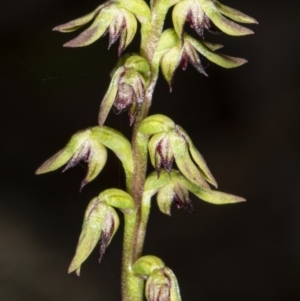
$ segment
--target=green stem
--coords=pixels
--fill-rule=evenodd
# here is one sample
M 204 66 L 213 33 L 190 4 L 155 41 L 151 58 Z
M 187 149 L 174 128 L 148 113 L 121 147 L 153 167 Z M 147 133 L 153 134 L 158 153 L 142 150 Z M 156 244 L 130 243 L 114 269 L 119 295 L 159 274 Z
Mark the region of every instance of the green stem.
M 141 31 L 142 39 L 140 53 L 150 64 L 151 74 L 150 82 L 145 93 L 145 99 L 141 109 L 137 116 L 133 129 L 132 140 L 132 148 L 134 164 L 134 170 L 132 180 L 132 186 L 128 189 L 131 193 L 136 205 L 136 212 L 132 215 L 125 215 L 124 243 L 123 248 L 122 277 L 122 301 L 143 301 L 143 296 L 144 280 L 138 277 L 132 273 L 132 266 L 137 259 L 141 256 L 146 232 L 146 228 L 150 209 L 150 200 L 143 202 L 143 195 L 147 166 L 147 145 L 139 136 L 138 129 L 141 122 L 147 117 L 151 106 L 154 89 L 157 81 L 159 69 L 158 62 L 152 61 L 158 41 L 162 31 L 165 18 L 168 9 L 159 7 L 152 12 L 152 18 L 151 22 L 142 24 Z

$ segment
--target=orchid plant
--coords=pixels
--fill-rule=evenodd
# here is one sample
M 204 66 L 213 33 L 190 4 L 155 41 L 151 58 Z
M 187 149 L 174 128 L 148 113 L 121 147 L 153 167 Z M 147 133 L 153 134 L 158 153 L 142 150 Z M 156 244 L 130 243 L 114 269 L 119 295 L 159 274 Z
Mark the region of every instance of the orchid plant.
M 87 173 L 81 184 L 81 189 L 99 175 L 107 160 L 107 149 L 111 150 L 120 160 L 124 169 L 126 178 L 126 190 L 111 188 L 103 191 L 91 200 L 86 210 L 82 228 L 75 254 L 69 268 L 69 273 L 75 271 L 79 276 L 82 263 L 86 260 L 97 244 L 100 244 L 100 260 L 119 226 L 118 208 L 124 215 L 124 231 L 121 287 L 122 291 L 122 301 L 142 301 L 145 296 L 148 301 L 181 301 L 179 288 L 175 275 L 160 258 L 153 255 L 142 255 L 143 246 L 152 198 L 156 195 L 157 204 L 162 213 L 169 215 L 173 204 L 178 208 L 183 208 L 190 212 L 194 211 L 188 192 L 211 204 L 223 204 L 243 202 L 243 198 L 211 189 L 211 185 L 217 189 L 217 183 L 203 158 L 184 129 L 167 116 L 158 114 L 148 116 L 153 94 L 160 71 L 168 83 L 171 91 L 175 71 L 180 65 L 184 71 L 190 63 L 200 74 L 207 75 L 205 68 L 201 64 L 201 56 L 224 68 L 234 68 L 248 62 L 244 59 L 230 56 L 215 52 L 223 45 L 207 42 L 204 37 L 205 31 L 220 31 L 233 36 L 253 34 L 251 30 L 236 23 L 257 23 L 255 19 L 246 15 L 215 0 L 151 0 L 149 6 L 144 0 L 108 0 L 90 13 L 80 18 L 54 28 L 55 31 L 70 32 L 80 29 L 86 25 L 91 24 L 75 38 L 64 45 L 66 47 L 80 47 L 89 45 L 108 33 L 109 39 L 109 47 L 119 39 L 118 54 L 119 58 L 111 74 L 111 82 L 101 103 L 97 125 L 74 134 L 65 147 L 40 166 L 36 173 L 41 174 L 55 170 L 65 165 L 64 171 L 83 161 L 88 165 Z M 131 142 L 119 131 L 104 125 L 107 117 L 111 110 L 118 114 L 127 111 L 132 132 Z M 132 42 L 140 22 L 141 36 L 140 49 L 135 53 L 123 53 L 127 46 Z M 166 14 L 172 9 L 173 28 L 164 29 Z M 195 31 L 198 39 L 185 32 L 184 27 L 186 20 Z M 147 164 L 148 154 L 155 170 L 147 174 Z

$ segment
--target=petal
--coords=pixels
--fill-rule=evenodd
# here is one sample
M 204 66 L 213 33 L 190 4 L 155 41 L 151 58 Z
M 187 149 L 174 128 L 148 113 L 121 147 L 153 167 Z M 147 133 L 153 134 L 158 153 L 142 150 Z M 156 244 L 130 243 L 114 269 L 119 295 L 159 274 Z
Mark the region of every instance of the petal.
M 133 209 L 135 208 L 135 204 L 133 198 L 126 192 L 120 189 L 113 188 L 111 189 L 107 189 L 99 194 L 98 198 L 100 199 L 98 200 L 104 202 L 108 205 L 122 210 Z
M 172 182 L 168 184 L 159 189 L 158 193 L 157 194 L 157 203 L 160 211 L 165 214 L 171 216 L 171 206 L 173 202 L 174 194 L 174 182 L 173 184 Z
M 101 37 L 106 31 L 108 27 L 112 21 L 115 15 L 115 10 L 116 10 L 115 6 L 111 5 L 102 9 L 98 16 L 95 19 L 91 26 L 84 31 L 78 36 L 74 39 L 64 44 L 64 47 L 79 47 L 86 46 L 91 44 Z
M 121 37 L 118 52 L 119 57 L 121 54 L 127 47 L 132 41 L 136 33 L 137 29 L 137 22 L 136 18 L 130 11 L 123 9 L 122 9 L 124 17 L 125 24 L 125 28 L 122 33 Z
M 136 260 L 132 267 L 133 272 L 143 277 L 148 276 L 155 270 L 165 267 L 165 265 L 163 261 L 159 258 L 155 256 L 151 255 L 141 256 L 137 261 Z
M 231 21 L 224 17 L 222 15 L 218 10 L 218 9 L 215 5 L 211 0 L 198 0 L 202 8 L 207 15 L 216 26 L 224 32 L 229 35 L 238 36 L 244 35 L 253 34 L 253 31 L 236 23 Z
M 178 177 L 179 177 L 181 182 L 188 190 L 194 194 L 199 198 L 209 203 L 220 205 L 234 203 L 244 202 L 245 200 L 244 198 L 229 194 L 221 192 L 208 189 L 207 188 L 196 185 L 184 177 L 179 175 Z
M 143 134 L 146 135 L 151 135 L 156 134 L 162 132 L 169 132 L 169 131 L 174 129 L 175 128 L 175 124 L 173 120 L 166 116 L 161 114 L 156 114 L 148 117 L 143 120 L 140 125 L 138 131 Z
M 77 156 L 80 151 L 85 140 L 87 140 L 89 135 L 89 131 L 80 131 L 72 136 L 70 140 L 65 147 L 45 162 L 37 169 L 36 174 L 41 174 L 53 171 L 61 167 L 67 163 L 73 156 L 77 157 Z M 68 167 L 71 167 L 75 164 L 71 164 L 73 165 Z M 79 160 L 81 159 L 80 157 Z
M 190 10 L 193 3 L 192 1 L 188 0 L 182 0 L 184 1 L 179 1 L 174 7 L 172 12 L 172 16 L 173 24 L 175 30 L 179 38 L 180 37 L 181 39 L 183 32 L 183 28 L 188 14 Z
M 157 193 L 160 188 L 167 184 L 171 182 L 171 178 L 173 178 L 173 175 L 176 176 L 176 171 L 175 173 L 173 169 L 170 176 L 166 171 L 162 170 L 160 177 L 158 179 L 156 171 L 151 173 L 151 174 L 147 176 L 145 183 L 144 195 L 149 196 L 150 198 Z
M 116 3 L 121 7 L 126 9 L 136 15 L 140 23 L 144 23 L 150 20 L 151 16 L 151 12 L 149 7 L 144 0 L 133 0 L 127 1 L 117 0 Z
M 107 151 L 106 147 L 102 145 L 99 141 L 92 140 L 90 148 L 91 149 L 89 154 L 88 161 L 88 169 L 86 177 L 84 179 L 81 184 L 80 190 L 87 184 L 96 178 L 103 168 L 104 167 L 107 160 Z
M 160 158 L 158 151 L 157 153 L 157 148 L 159 145 L 160 141 L 166 137 L 166 134 L 164 133 L 160 133 L 153 135 L 149 141 L 148 145 L 150 160 L 153 167 L 157 170 L 161 168 L 161 162 L 157 162 L 157 160 L 161 160 L 161 156 Z M 158 156 L 158 158 L 155 157 Z
M 206 180 L 215 187 L 217 188 L 217 183 L 209 169 L 203 157 L 197 149 L 188 135 L 184 130 L 184 129 L 177 125 L 179 132 L 183 137 L 188 144 L 188 147 L 191 155 L 193 159 L 198 166 L 200 170 L 201 173 Z
M 82 229 L 76 250 L 75 255 L 72 261 L 68 270 L 68 274 L 76 270 L 77 270 L 77 275 L 79 275 L 79 269 L 81 265 L 87 258 L 93 250 L 97 244 L 100 238 L 103 225 L 105 221 L 106 211 L 107 206 L 103 203 L 99 202 L 98 198 L 94 198 L 89 204 L 86 210 L 83 224 Z
M 158 42 L 156 49 L 156 53 L 163 54 L 170 49 L 176 45 L 180 40 L 178 37 L 178 36 L 174 29 L 167 29 L 163 31 Z
M 196 50 L 195 49 L 190 43 L 184 43 L 184 50 L 185 52 L 188 57 L 189 61 L 194 67 L 198 72 L 206 76 L 208 76 L 203 67 L 200 60 Z
M 172 88 L 172 84 L 175 72 L 179 65 L 182 59 L 183 54 L 183 50 L 181 46 L 180 42 L 179 42 L 162 56 L 160 63 L 161 69 L 164 77 L 168 83 L 171 91 Z
M 235 21 L 243 23 L 249 23 L 258 24 L 258 22 L 253 18 L 237 10 L 227 6 L 217 1 L 215 1 L 215 5 L 221 14 L 222 14 L 230 18 Z
M 191 160 L 187 144 L 183 137 L 179 135 L 175 132 L 171 132 L 173 133 L 169 133 L 169 137 L 173 154 L 175 158 L 175 161 L 179 169 L 182 173 L 185 176 L 192 182 L 202 187 L 209 189 L 209 185 L 206 182 L 201 173 L 192 160 Z
M 133 160 L 132 153 L 131 144 L 127 138 L 121 133 L 114 129 L 104 126 L 100 127 L 96 127 L 92 128 L 92 134 L 95 139 L 99 139 L 100 142 L 108 148 L 113 151 L 122 163 L 126 175 L 132 174 L 133 170 Z
M 209 49 L 205 44 L 191 37 L 192 36 L 185 35 L 185 41 L 190 43 L 196 48 L 198 52 L 204 56 L 209 60 L 222 67 L 227 68 L 234 68 L 242 65 L 248 62 L 246 60 L 242 58 L 233 57 L 221 54 L 217 54 Z
M 76 19 L 64 24 L 60 25 L 57 26 L 53 28 L 53 31 L 66 32 L 71 32 L 76 30 L 80 28 L 92 20 L 106 4 L 102 4 L 93 11 L 90 13 L 86 15 Z
M 124 73 L 125 72 L 125 68 L 123 67 L 119 67 L 114 74 L 108 89 L 101 103 L 98 118 L 98 123 L 101 127 L 103 125 L 114 102 L 118 91 L 118 87 L 120 78 Z
M 113 19 L 109 26 L 109 41 L 108 50 L 114 44 L 121 35 L 125 28 L 125 22 L 123 13 L 119 10 L 115 13 L 115 14 Z

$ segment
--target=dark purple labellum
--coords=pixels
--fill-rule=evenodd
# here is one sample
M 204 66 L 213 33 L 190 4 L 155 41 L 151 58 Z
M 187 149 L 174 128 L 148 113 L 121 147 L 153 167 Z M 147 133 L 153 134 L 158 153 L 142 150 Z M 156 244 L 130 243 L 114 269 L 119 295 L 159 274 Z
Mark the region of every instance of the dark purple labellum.
M 113 105 L 113 110 L 115 114 L 119 114 L 129 109 L 132 104 L 134 95 L 134 92 L 132 87 L 126 83 L 121 83 L 123 84 L 119 84 L 118 92 Z

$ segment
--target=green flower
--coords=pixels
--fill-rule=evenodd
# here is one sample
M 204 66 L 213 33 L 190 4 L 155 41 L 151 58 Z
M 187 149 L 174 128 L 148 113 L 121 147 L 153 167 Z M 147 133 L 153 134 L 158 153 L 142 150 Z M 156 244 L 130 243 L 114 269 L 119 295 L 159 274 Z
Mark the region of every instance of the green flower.
M 124 58 L 120 58 L 120 62 L 117 66 L 116 70 L 114 70 L 110 85 L 102 101 L 100 108 L 98 120 L 99 125 L 102 126 L 106 119 L 108 114 L 111 109 L 117 114 L 121 113 L 128 110 L 128 113 L 130 121 L 130 125 L 132 125 L 135 119 L 136 115 L 140 109 L 144 101 L 146 88 L 148 83 L 150 72 L 150 67 L 146 60 L 140 56 L 136 55 L 132 55 L 130 56 L 124 56 Z
M 70 168 L 76 166 L 81 161 L 87 163 L 88 167 L 87 173 L 84 179 L 81 183 L 80 190 L 88 183 L 95 179 L 100 172 L 103 168 L 106 162 L 107 158 L 107 150 L 105 146 L 100 142 L 97 136 L 97 128 L 91 128 L 79 132 L 73 135 L 67 145 L 61 150 L 45 162 L 37 169 L 36 174 L 41 174 L 56 170 L 66 164 L 66 166 L 63 170 L 63 173 Z
M 180 39 L 174 29 L 166 29 L 161 36 L 157 48 L 156 59 L 160 59 L 160 64 L 163 75 L 167 81 L 171 89 L 176 69 L 181 66 L 183 70 L 186 70 L 189 62 L 201 74 L 207 75 L 203 67 L 198 53 L 212 62 L 224 68 L 234 68 L 245 64 L 247 60 L 240 58 L 217 53 L 214 51 L 222 47 L 222 45 L 209 43 L 204 41 L 200 41 L 186 34 L 182 34 L 182 39 Z
M 176 277 L 172 271 L 172 270 L 167 267 L 163 267 L 165 268 L 155 270 L 151 273 L 146 282 L 145 293 L 147 301 L 181 301 L 181 298 L 178 283 Z
M 148 7 L 144 1 L 140 0 L 130 0 L 134 3 L 125 3 L 129 1 L 112 1 L 110 0 L 99 6 L 92 12 L 82 17 L 64 24 L 55 27 L 53 30 L 63 32 L 71 32 L 76 30 L 87 24 L 93 20 L 92 24 L 78 36 L 74 39 L 64 44 L 65 47 L 79 47 L 86 46 L 91 44 L 103 36 L 108 32 L 109 34 L 109 47 L 120 38 L 120 41 L 118 50 L 119 56 L 131 42 L 136 34 L 137 26 L 137 18 L 140 22 L 144 22 L 150 18 L 150 12 Z
M 224 5 L 215 0 L 180 0 L 174 7 L 172 14 L 173 22 L 175 30 L 179 37 L 182 37 L 184 24 L 187 20 L 191 27 L 203 38 L 204 29 L 210 29 L 211 25 L 211 22 L 222 31 L 227 34 L 235 36 L 245 35 L 254 33 L 253 31 L 234 22 L 235 21 L 242 23 L 258 23 L 255 19 L 242 13 L 242 12 Z M 233 21 L 230 20 L 225 17 L 232 19 Z
M 102 126 L 103 127 L 95 126 L 79 132 L 73 135 L 65 147 L 45 162 L 37 169 L 36 174 L 42 174 L 56 170 L 66 164 L 66 166 L 63 170 L 63 172 L 72 167 L 73 167 L 82 161 L 87 164 L 88 168 L 86 176 L 81 184 L 81 189 L 88 183 L 95 179 L 104 167 L 107 159 L 107 148 L 111 149 L 121 161 L 127 178 L 133 173 L 133 163 L 131 145 L 129 141 L 122 134 L 115 130 L 108 127 Z
M 175 161 L 179 169 L 182 173 L 185 176 L 192 182 L 203 187 L 209 188 L 208 182 L 216 187 L 217 184 L 208 167 L 204 159 L 195 147 L 187 133 L 179 126 L 166 116 L 157 114 L 147 117 L 141 124 L 139 130 L 140 133 L 145 135 L 149 138 L 148 146 L 151 163 L 155 168 L 159 176 L 162 168 L 164 168 L 169 174 L 173 166 L 173 161 Z
M 196 213 L 189 197 L 188 189 L 184 186 L 182 182 L 175 177 L 175 179 L 171 179 L 170 183 L 165 185 L 158 190 L 157 197 L 157 203 L 160 211 L 168 215 L 171 215 L 171 206 L 174 205 L 179 209 L 184 209 L 191 213 L 195 214 Z
M 82 229 L 74 257 L 72 261 L 68 270 L 69 273 L 76 271 L 76 273 L 79 277 L 81 265 L 88 257 L 98 243 L 99 241 L 100 248 L 100 252 L 99 263 L 106 249 L 117 230 L 119 226 L 119 219 L 117 214 L 115 210 L 97 197 L 96 196 L 89 204 L 86 210 L 83 224 Z

